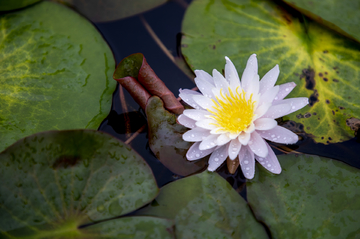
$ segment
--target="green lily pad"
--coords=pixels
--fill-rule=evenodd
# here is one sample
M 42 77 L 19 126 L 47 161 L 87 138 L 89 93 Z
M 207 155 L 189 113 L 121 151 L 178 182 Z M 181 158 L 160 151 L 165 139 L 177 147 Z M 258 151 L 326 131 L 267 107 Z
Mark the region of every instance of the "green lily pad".
M 159 190 L 151 170 L 144 160 L 133 150 L 122 142 L 102 132 L 90 130 L 74 130 L 70 131 L 52 131 L 35 134 L 18 141 L 0 154 L 0 236 L 14 237 L 28 235 L 39 238 L 47 238 L 50 234 L 61 238 L 72 235 L 80 237 L 83 233 L 79 226 L 123 215 L 139 208 L 153 200 L 157 195 Z M 129 220 L 123 227 L 125 231 L 135 227 L 130 220 L 137 224 L 142 224 L 151 219 L 122 219 Z M 113 226 L 100 226 L 95 230 L 101 230 L 105 233 L 110 233 Z M 159 224 L 161 228 L 169 226 L 169 222 L 157 223 L 157 219 L 149 224 Z M 114 222 L 118 228 L 121 222 Z
M 261 77 L 275 65 L 279 64 L 280 74 L 277 84 L 289 82 L 295 82 L 297 86 L 288 97 L 309 97 L 310 105 L 283 118 L 303 124 L 305 132 L 313 135 L 315 141 L 326 144 L 344 141 L 354 137 L 354 133 L 346 123 L 347 118 L 360 118 L 360 108 L 356 102 L 360 89 L 357 83 L 360 70 L 360 45 L 317 23 L 310 20 L 304 24 L 296 17 L 291 15 L 278 5 L 271 1 L 265 0 L 226 0 L 222 1 L 202 0 L 192 2 L 186 13 L 182 28 L 184 35 L 182 42 L 182 51 L 192 69 L 202 69 L 209 72 L 214 68 L 220 70 L 224 68 L 225 62 L 224 56 L 228 56 L 233 62 L 241 75 L 248 58 L 252 53 L 256 53 L 259 64 L 259 73 Z
M 35 3 L 41 0 L 1 0 L 0 3 L 0 11 L 8 11 L 17 9 L 22 8 Z
M 117 20 L 135 15 L 150 10 L 159 6 L 167 2 L 168 0 L 111 0 L 54 0 L 56 1 L 64 3 L 74 8 L 78 11 L 83 14 L 90 19 L 95 22 L 103 22 Z
M 321 23 L 339 32 L 360 42 L 360 34 L 359 30 L 360 20 L 359 16 L 360 6 L 360 2 L 356 0 L 347 0 L 346 2 L 339 0 L 323 1 L 301 0 L 282 0 L 294 8 L 298 10 L 304 14 Z
M 176 122 L 177 115 L 171 113 L 164 108 L 163 102 L 159 97 L 153 96 L 148 100 L 145 111 L 148 119 L 149 137 L 149 145 L 152 151 L 161 162 L 172 172 L 182 176 L 186 176 L 205 169 L 208 157 L 198 161 L 188 161 L 185 156 L 192 143 L 187 142 L 182 139 L 182 134 L 189 130 Z
M 110 111 L 112 96 L 116 84 L 112 79 L 112 75 L 115 64 L 112 53 L 100 34 L 88 21 L 68 8 L 55 3 L 47 2 L 42 2 L 24 10 L 0 16 L 0 25 L 2 29 L 0 33 L 0 124 L 0 151 L 23 137 L 42 131 L 49 130 L 85 128 L 96 129 Z
M 147 215 L 163 217 L 175 220 L 175 230 L 176 238 L 203 238 L 254 238 L 259 239 L 268 237 L 262 225 L 256 221 L 252 213 L 244 199 L 231 187 L 229 183 L 216 173 L 211 173 L 207 171 L 182 179 L 178 180 L 163 187 L 158 197 L 147 207 L 136 213 L 140 215 Z
M 322 157 L 305 155 L 284 155 L 278 157 L 283 169 L 281 175 L 274 175 L 269 173 L 262 167 L 257 164 L 256 168 L 257 172 L 254 179 L 247 183 L 247 195 L 248 201 L 254 212 L 258 220 L 263 221 L 269 228 L 273 238 L 359 238 L 360 234 L 359 226 L 360 222 L 359 214 L 360 210 L 360 170 L 335 160 Z

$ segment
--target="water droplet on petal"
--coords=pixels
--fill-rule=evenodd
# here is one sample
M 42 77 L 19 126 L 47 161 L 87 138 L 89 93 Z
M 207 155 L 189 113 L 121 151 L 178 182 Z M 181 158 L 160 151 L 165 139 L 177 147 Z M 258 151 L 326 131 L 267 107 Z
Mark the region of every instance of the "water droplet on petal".
M 199 157 L 200 157 L 200 154 L 197 154 L 194 156 Z
M 219 159 L 217 158 L 213 159 L 216 161 L 219 161 Z
M 244 163 L 247 164 L 250 162 L 246 160 L 245 159 Z
M 270 136 L 273 138 L 276 137 L 274 134 Z
M 268 167 L 271 167 L 271 164 L 267 164 Z
M 192 134 L 191 137 L 194 137 L 196 135 Z
M 285 91 L 289 91 L 289 88 L 286 88 Z
M 248 167 L 246 167 L 246 170 L 250 170 L 250 168 Z

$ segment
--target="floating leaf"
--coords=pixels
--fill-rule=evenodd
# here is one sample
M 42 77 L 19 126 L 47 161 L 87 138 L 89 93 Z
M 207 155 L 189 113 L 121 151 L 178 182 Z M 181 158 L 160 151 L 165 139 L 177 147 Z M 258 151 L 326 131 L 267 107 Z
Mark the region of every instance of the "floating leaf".
M 192 69 L 202 69 L 209 72 L 214 68 L 221 70 L 225 62 L 224 56 L 228 56 L 234 63 L 237 69 L 244 69 L 248 57 L 253 53 L 258 54 L 259 68 L 259 73 L 261 77 L 278 63 L 280 67 L 280 74 L 277 84 L 293 81 L 298 85 L 288 97 L 309 97 L 310 105 L 284 118 L 303 124 L 306 132 L 314 136 L 315 141 L 323 143 L 331 143 L 343 141 L 353 137 L 354 133 L 346 124 L 346 119 L 353 118 L 360 118 L 360 109 L 356 102 L 360 89 L 357 83 L 360 73 L 360 45 L 310 20 L 304 24 L 297 18 L 291 15 L 282 8 L 271 1 L 263 0 L 228 0 L 220 1 L 202 0 L 193 2 L 187 10 L 183 24 L 182 51 Z
M 17 142 L 0 154 L 0 237 L 4 236 L 8 237 L 29 236 L 45 238 L 51 235 L 57 235 L 61 238 L 72 235 L 80 236 L 88 230 L 81 231 L 78 227 L 94 221 L 98 221 L 126 214 L 143 206 L 155 198 L 159 190 L 151 170 L 142 158 L 128 146 L 107 134 L 98 131 L 86 130 L 75 130 L 71 131 L 51 131 L 32 135 Z M 117 228 L 124 222 L 123 230 L 134 230 L 139 226 L 150 221 L 150 225 L 159 224 L 163 229 L 169 227 L 169 222 L 161 222 L 157 219 L 122 219 L 111 224 L 95 226 L 93 230 L 102 230 L 106 234 Z M 121 233 L 121 228 L 114 232 Z
M 110 49 L 95 28 L 81 16 L 62 6 L 51 2 L 43 2 L 24 10 L 0 16 L 2 30 L 0 34 L 0 85 L 0 151 L 19 139 L 37 132 L 54 129 L 97 128 L 109 112 L 111 106 L 112 94 L 116 84 L 110 79 L 115 63 Z
M 357 0 L 347 0 L 346 2 L 339 0 L 327 0 L 323 1 L 301 0 L 282 0 L 299 11 L 317 21 L 335 30 L 360 42 L 360 34 L 359 30 L 360 20 L 359 16 L 360 6 L 360 2 Z
M 129 56 L 125 58 L 120 62 L 115 71 L 113 77 L 116 80 L 126 89 L 140 106 L 145 110 L 146 103 L 152 94 L 153 95 L 159 96 L 164 102 L 167 109 L 177 114 L 181 114 L 183 112 L 184 108 L 179 102 L 174 95 L 166 86 L 163 81 L 160 80 L 152 69 L 147 62 L 144 56 L 140 53 L 136 53 Z
M 281 175 L 273 175 L 257 164 L 256 170 L 261 171 L 254 174 L 255 178 L 247 183 L 247 195 L 248 201 L 255 213 L 258 220 L 263 221 L 269 228 L 273 238 L 359 238 L 360 234 L 359 226 L 360 222 L 359 214 L 360 208 L 360 170 L 349 166 L 341 162 L 323 157 L 303 155 L 287 155 L 278 157 L 283 169 Z
M 244 199 L 221 177 L 217 174 L 206 171 L 183 179 L 178 180 L 163 187 L 158 197 L 147 207 L 138 212 L 139 215 L 143 214 L 168 218 L 175 220 L 175 230 L 176 238 L 248 238 L 268 238 L 263 226 L 255 220 L 250 209 Z
M 0 3 L 0 11 L 8 11 L 17 9 L 22 8 L 35 3 L 41 0 L 1 0 Z
M 187 151 L 190 147 L 191 143 L 187 142 L 182 139 L 182 134 L 188 130 L 188 129 L 176 122 L 176 116 L 165 109 L 162 101 L 159 97 L 153 96 L 148 101 L 146 108 L 146 114 L 148 119 L 149 137 L 149 145 L 152 151 L 163 164 L 174 173 L 182 176 L 186 176 L 205 169 L 207 161 L 207 158 L 194 162 L 188 161 L 185 156 Z
M 167 0 L 110 0 L 52 0 L 59 2 L 69 5 L 95 22 L 103 22 L 117 20 L 135 15 L 150 10 L 159 6 L 167 2 Z

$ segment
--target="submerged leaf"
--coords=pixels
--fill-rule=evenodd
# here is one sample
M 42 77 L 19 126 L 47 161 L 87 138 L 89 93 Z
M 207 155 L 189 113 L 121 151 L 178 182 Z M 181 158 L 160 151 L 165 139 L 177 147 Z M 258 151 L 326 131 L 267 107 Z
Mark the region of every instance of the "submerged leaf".
M 180 239 L 197 238 L 250 238 L 259 239 L 268 237 L 262 225 L 256 221 L 252 213 L 245 200 L 222 178 L 217 174 L 206 171 L 183 179 L 178 180 L 163 187 L 158 197 L 147 207 L 136 213 L 139 215 L 150 215 L 174 219 L 175 223 L 175 230 L 176 238 Z
M 179 102 L 174 95 L 166 86 L 157 76 L 147 62 L 144 56 L 140 53 L 136 53 L 129 56 L 125 58 L 120 62 L 115 71 L 113 77 L 117 81 L 126 88 L 131 95 L 140 106 L 145 110 L 146 102 L 151 95 L 155 95 L 160 97 L 164 102 L 166 108 L 174 113 L 179 114 L 183 112 L 184 108 Z
M 246 65 L 246 60 L 251 54 L 256 53 L 259 63 L 259 72 L 260 78 L 275 65 L 279 63 L 280 73 L 278 84 L 294 81 L 297 85 L 288 97 L 309 97 L 310 105 L 284 118 L 303 124 L 305 132 L 313 135 L 315 141 L 327 144 L 344 141 L 354 137 L 354 132 L 346 125 L 346 120 L 350 118 L 360 118 L 360 107 L 355 103 L 360 91 L 358 83 L 360 68 L 360 44 L 346 38 L 310 20 L 303 23 L 303 18 L 291 15 L 273 1 L 265 0 L 227 0 L 221 1 L 201 0 L 192 2 L 186 13 L 182 28 L 184 35 L 182 41 L 182 52 L 192 69 L 202 69 L 209 72 L 214 68 L 222 71 L 224 62 L 224 56 L 230 57 L 240 72 Z
M 257 165 L 256 169 L 262 172 L 256 173 L 254 179 L 247 183 L 247 198 L 250 205 L 254 211 L 257 219 L 263 221 L 269 228 L 273 238 L 359 238 L 360 234 L 359 226 L 360 222 L 359 214 L 360 208 L 360 170 L 349 166 L 341 162 L 323 157 L 304 155 L 283 155 L 278 157 L 284 171 L 279 175 L 274 175 L 269 173 L 262 167 Z
M 75 130 L 73 131 L 52 131 L 36 134 L 20 140 L 0 154 L 0 237 L 32 237 L 46 238 L 54 236 L 54 238 L 64 238 L 72 236 L 79 238 L 89 238 L 99 233 L 112 235 L 131 232 L 135 235 L 139 226 L 146 226 L 145 232 L 152 233 L 151 227 L 156 225 L 163 235 L 167 234 L 166 229 L 171 226 L 171 222 L 148 218 L 125 218 L 79 229 L 79 227 L 91 222 L 107 219 L 126 214 L 143 206 L 155 198 L 159 190 L 151 170 L 142 158 L 128 146 L 122 142 L 102 132 L 89 130 Z
M 188 130 L 188 129 L 176 122 L 176 116 L 165 109 L 162 100 L 155 96 L 154 96 L 149 99 L 145 110 L 147 115 L 149 132 L 149 145 L 152 151 L 161 162 L 172 172 L 182 176 L 186 176 L 205 169 L 207 160 L 206 158 L 195 162 L 188 161 L 185 156 L 187 151 L 191 145 L 191 143 L 187 142 L 182 139 L 182 134 Z
M 111 76 L 115 63 L 111 51 L 97 30 L 85 19 L 66 7 L 50 2 L 42 2 L 23 10 L 0 16 L 2 30 L 0 34 L 1 45 L 0 50 L 0 150 L 1 151 L 19 139 L 37 132 L 48 130 L 84 128 L 96 129 L 110 111 L 112 96 L 116 83 L 111 80 Z

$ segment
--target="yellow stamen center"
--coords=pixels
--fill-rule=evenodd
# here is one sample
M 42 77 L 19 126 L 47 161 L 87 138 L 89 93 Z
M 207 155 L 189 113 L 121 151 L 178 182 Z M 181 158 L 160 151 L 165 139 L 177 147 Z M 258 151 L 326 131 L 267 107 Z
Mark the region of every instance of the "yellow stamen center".
M 230 133 L 240 133 L 249 127 L 254 117 L 255 103 L 257 102 L 252 100 L 252 93 L 248 100 L 246 100 L 246 94 L 243 89 L 239 94 L 238 87 L 234 93 L 229 87 L 229 94 L 224 94 L 220 90 L 221 98 L 216 96 L 217 102 L 213 100 L 215 106 L 213 106 L 214 111 L 208 110 L 214 115 L 208 116 L 216 121 L 215 125 L 221 130 L 226 131 Z

